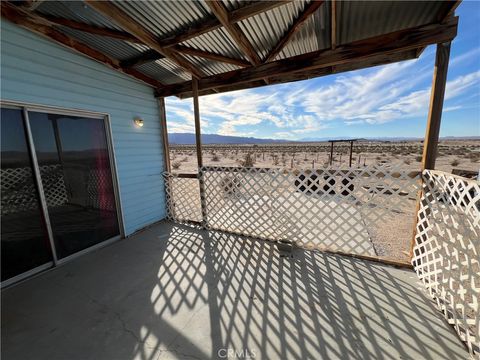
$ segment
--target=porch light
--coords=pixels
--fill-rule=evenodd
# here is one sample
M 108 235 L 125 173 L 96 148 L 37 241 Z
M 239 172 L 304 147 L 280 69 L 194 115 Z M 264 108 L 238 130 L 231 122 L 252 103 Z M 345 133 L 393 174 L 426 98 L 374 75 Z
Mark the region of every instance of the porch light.
M 138 127 L 143 127 L 144 123 L 143 119 L 139 118 L 135 118 L 134 121 L 135 126 Z

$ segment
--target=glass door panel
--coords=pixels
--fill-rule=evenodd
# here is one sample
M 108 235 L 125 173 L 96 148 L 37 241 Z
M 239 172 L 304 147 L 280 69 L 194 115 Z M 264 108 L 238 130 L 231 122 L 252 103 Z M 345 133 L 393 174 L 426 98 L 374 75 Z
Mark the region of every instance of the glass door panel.
M 107 141 L 104 119 L 87 118 L 38 112 L 28 112 L 29 120 L 50 219 L 57 256 L 60 259 L 104 241 L 120 234 Z
M 22 110 L 2 108 L 1 113 L 1 242 L 1 280 L 3 281 L 43 265 L 52 261 L 52 255 L 44 218 L 41 209 L 38 192 L 35 181 L 32 161 L 27 144 L 27 136 L 24 125 Z

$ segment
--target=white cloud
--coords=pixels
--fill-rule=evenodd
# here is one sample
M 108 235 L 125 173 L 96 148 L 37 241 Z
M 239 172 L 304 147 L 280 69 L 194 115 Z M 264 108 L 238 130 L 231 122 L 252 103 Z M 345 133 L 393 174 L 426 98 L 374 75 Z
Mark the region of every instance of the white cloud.
M 199 98 L 202 123 L 202 130 L 210 128 L 217 133 L 226 135 L 265 136 L 265 131 L 269 131 L 268 136 L 276 136 L 289 139 L 300 138 L 307 134 L 317 135 L 320 130 L 344 125 L 379 124 L 412 117 L 427 116 L 431 88 L 427 85 L 432 77 L 432 56 L 427 53 L 428 64 L 419 60 L 413 60 L 337 76 L 325 86 L 314 86 L 306 82 L 280 85 L 267 88 L 238 91 L 233 94 L 215 94 Z M 183 100 L 169 99 L 167 110 L 170 131 L 193 131 L 193 108 L 191 99 Z M 447 84 L 445 100 L 462 99 L 470 95 L 476 86 L 476 94 L 480 83 L 480 70 L 451 79 Z M 445 104 L 445 111 L 453 111 L 462 108 L 464 104 Z M 457 58 L 458 63 L 463 55 Z

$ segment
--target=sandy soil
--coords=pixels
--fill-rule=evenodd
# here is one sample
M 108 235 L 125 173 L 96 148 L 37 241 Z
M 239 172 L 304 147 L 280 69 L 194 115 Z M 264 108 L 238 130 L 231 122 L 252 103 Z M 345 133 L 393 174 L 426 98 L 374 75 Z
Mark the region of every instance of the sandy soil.
M 203 147 L 203 157 L 205 165 L 235 167 L 247 165 L 258 167 L 298 169 L 320 168 L 329 163 L 330 147 L 329 143 L 306 143 L 302 144 L 248 145 L 208 145 Z M 364 215 L 367 229 L 377 255 L 392 260 L 408 262 L 408 255 L 412 238 L 415 216 L 415 194 L 409 194 L 402 209 L 380 219 L 370 220 L 368 214 Z M 410 172 L 419 171 L 421 167 L 422 142 L 364 142 L 354 146 L 352 166 L 360 167 L 378 164 L 390 167 L 394 167 L 401 171 Z M 436 164 L 436 169 L 451 172 L 453 168 L 478 172 L 480 166 L 480 141 L 442 141 L 438 148 L 439 153 Z M 172 173 L 195 173 L 197 169 L 195 146 L 171 145 L 171 151 Z M 333 166 L 338 167 L 348 167 L 349 159 L 349 146 L 336 145 L 334 149 Z

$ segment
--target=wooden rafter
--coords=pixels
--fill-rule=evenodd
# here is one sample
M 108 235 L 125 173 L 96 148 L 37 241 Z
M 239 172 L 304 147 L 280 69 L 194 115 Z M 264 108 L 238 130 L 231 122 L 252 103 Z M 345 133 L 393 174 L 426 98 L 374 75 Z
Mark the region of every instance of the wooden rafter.
M 297 72 L 306 72 L 326 67 L 347 64 L 352 64 L 363 61 L 373 56 L 381 55 L 390 56 L 397 53 L 436 43 L 451 41 L 456 36 L 457 30 L 458 18 L 454 17 L 441 24 L 433 24 L 406 29 L 343 45 L 335 50 L 327 49 L 304 54 L 260 65 L 237 70 L 204 78 L 199 81 L 199 91 L 245 83 L 275 76 L 283 76 Z M 161 96 L 175 95 L 190 91 L 191 86 L 190 82 L 181 82 L 183 83 L 169 85 L 160 90 Z
M 11 3 L 3 2 L 1 6 L 1 13 L 2 17 L 18 25 L 52 40 L 66 47 L 104 64 L 109 67 L 120 72 L 130 75 L 158 89 L 163 86 L 160 82 L 138 71 L 131 69 L 123 68 L 118 60 L 111 57 L 85 44 L 78 41 L 55 29 L 52 24 L 47 20 Z
M 238 24 L 230 22 L 228 13 L 226 8 L 221 0 L 211 0 L 206 3 L 216 17 L 225 29 L 230 35 L 239 48 L 246 56 L 250 61 L 252 65 L 259 65 L 261 61 L 254 48 L 240 28 Z
M 388 56 L 384 55 L 379 55 L 371 57 L 364 61 L 335 66 L 331 66 L 305 72 L 301 71 L 293 73 L 287 75 L 273 76 L 269 78 L 269 84 L 280 84 L 304 80 L 350 71 L 367 68 L 369 67 L 388 64 L 406 60 L 417 58 L 417 51 L 414 49 Z M 265 82 L 260 80 L 256 80 L 247 83 L 233 84 L 229 86 L 225 86 L 218 89 L 210 90 L 203 90 L 199 92 L 200 96 L 209 94 L 226 92 L 249 88 L 254 88 L 266 86 Z M 192 96 L 192 92 L 185 92 L 177 95 L 181 98 L 188 98 Z
M 140 41 L 138 39 L 126 32 L 96 26 L 90 25 L 85 23 L 63 18 L 49 15 L 38 14 L 52 23 L 85 32 L 97 35 L 109 37 L 122 40 L 127 41 L 134 43 L 138 43 Z
M 173 35 L 160 40 L 160 44 L 165 47 L 170 47 L 206 33 L 220 28 L 222 25 L 219 20 L 216 18 L 206 19 L 186 29 L 182 32 L 173 34 Z M 258 1 L 244 6 L 228 13 L 229 23 L 236 23 L 252 16 L 271 10 L 275 8 L 292 2 L 294 0 L 279 0 L 277 1 Z
M 155 35 L 146 29 L 133 18 L 109 1 L 105 1 L 85 0 L 86 3 L 95 10 L 115 23 L 122 29 L 135 37 L 143 43 L 175 63 L 193 76 L 199 78 L 204 76 L 203 72 L 202 72 L 182 56 L 171 49 L 163 47 L 157 40 Z
M 337 32 L 337 28 L 336 17 L 337 17 L 336 12 L 336 0 L 331 0 L 331 15 L 330 19 L 331 25 L 331 49 L 334 50 L 336 49 L 337 40 L 336 36 Z
M 313 1 L 306 5 L 304 9 L 294 21 L 290 27 L 283 35 L 267 56 L 264 62 L 268 62 L 275 59 L 275 58 L 282 50 L 287 44 L 290 40 L 297 32 L 308 18 L 325 2 L 323 1 Z

